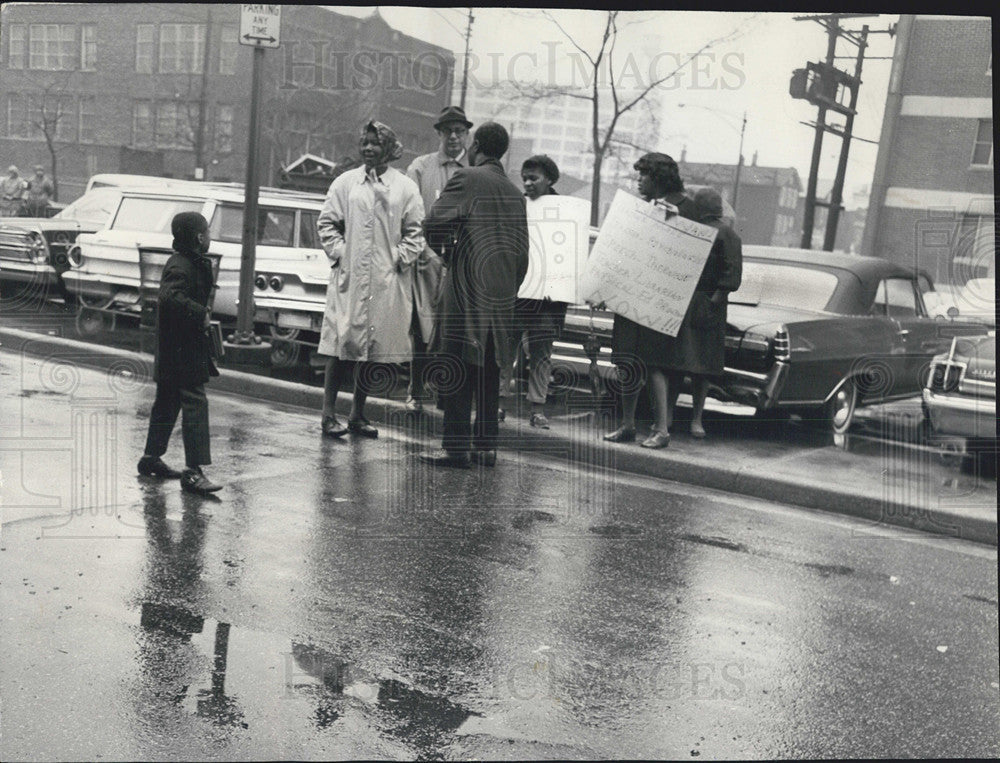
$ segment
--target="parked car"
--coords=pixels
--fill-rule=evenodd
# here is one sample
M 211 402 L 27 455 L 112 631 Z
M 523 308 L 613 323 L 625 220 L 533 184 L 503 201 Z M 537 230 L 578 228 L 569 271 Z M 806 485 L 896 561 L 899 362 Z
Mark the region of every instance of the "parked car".
M 992 332 L 986 336 L 973 338 L 953 338 L 948 352 L 933 357 L 923 396 L 923 409 L 929 423 L 932 441 L 977 460 L 985 473 L 996 475 L 997 449 L 996 388 L 996 334 Z
M 38 218 L 0 218 L 0 280 L 34 284 L 40 287 L 61 287 L 60 274 L 69 268 L 68 252 L 80 233 L 93 232 L 103 227 L 120 199 L 120 193 L 115 188 L 99 188 L 85 194 L 52 217 Z
M 62 276 L 67 289 L 92 309 L 139 314 L 141 278 L 138 249 L 143 248 L 169 250 L 172 244 L 171 220 L 178 212 L 198 211 L 208 219 L 213 242 L 210 250 L 222 256 L 213 311 L 222 319 L 235 319 L 237 311 L 243 232 L 244 193 L 241 186 L 184 182 L 164 189 L 134 188 L 120 189 L 121 198 L 107 226 L 98 231 L 81 235 L 69 255 L 70 267 Z M 260 318 L 277 326 L 280 315 L 310 280 L 310 273 L 323 271 L 323 290 L 330 265 L 316 235 L 316 222 L 323 203 L 322 195 L 263 188 L 259 196 L 258 235 L 256 254 L 258 282 L 264 276 L 259 292 L 281 293 L 279 309 L 269 303 L 262 307 Z
M 985 333 L 985 327 L 973 322 L 933 320 L 924 308 L 917 273 L 883 259 L 810 250 L 748 245 L 743 247 L 743 283 L 729 298 L 724 377 L 710 387 L 709 395 L 722 402 L 751 407 L 760 417 L 796 413 L 843 435 L 848 429 L 858 406 L 920 394 L 931 357 L 947 348 L 953 337 Z M 616 374 L 610 362 L 610 338 L 613 316 L 577 305 L 568 310 L 564 335 L 553 351 L 561 374 L 578 378 L 591 367 L 582 346 L 592 334 L 600 340 L 595 367 L 613 391 Z

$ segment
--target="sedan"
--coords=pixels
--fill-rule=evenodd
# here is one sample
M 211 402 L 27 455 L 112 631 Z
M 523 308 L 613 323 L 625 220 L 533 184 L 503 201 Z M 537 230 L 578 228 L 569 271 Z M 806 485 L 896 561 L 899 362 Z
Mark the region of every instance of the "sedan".
M 984 334 L 985 326 L 974 322 L 933 320 L 924 307 L 918 273 L 883 259 L 811 250 L 749 245 L 743 247 L 743 281 L 739 290 L 730 295 L 727 322 L 724 375 L 710 386 L 709 395 L 719 401 L 752 409 L 758 416 L 770 418 L 795 413 L 829 428 L 835 434 L 846 433 L 859 406 L 919 395 L 932 357 L 945 350 L 955 336 Z M 609 362 L 612 315 L 570 307 L 562 342 L 556 348 L 556 363 L 565 375 L 568 365 L 577 377 L 587 360 L 580 346 L 588 346 L 591 365 L 614 387 L 615 373 Z
M 953 339 L 947 353 L 934 357 L 923 393 L 923 408 L 930 427 L 932 441 L 978 459 L 984 473 L 996 474 L 997 440 L 996 397 L 996 338 L 994 332 L 984 337 Z
M 41 291 L 48 287 L 61 287 L 60 275 L 70 267 L 68 255 L 79 234 L 93 232 L 102 228 L 120 200 L 120 190 L 113 188 L 94 188 L 50 218 L 0 218 L 0 280 L 31 285 Z

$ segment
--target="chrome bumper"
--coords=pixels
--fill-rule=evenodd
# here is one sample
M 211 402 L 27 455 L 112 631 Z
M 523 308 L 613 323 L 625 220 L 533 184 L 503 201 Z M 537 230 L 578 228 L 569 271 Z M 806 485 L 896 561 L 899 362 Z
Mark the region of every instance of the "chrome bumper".
M 752 406 L 760 412 L 775 407 L 786 381 L 789 369 L 789 363 L 777 360 L 767 373 L 752 372 L 725 366 L 723 389 L 735 402 Z
M 936 393 L 926 388 L 923 391 L 923 400 L 929 416 L 933 430 L 937 433 L 977 439 L 996 439 L 997 435 L 995 399 L 991 400 L 977 397 L 963 397 L 950 394 Z

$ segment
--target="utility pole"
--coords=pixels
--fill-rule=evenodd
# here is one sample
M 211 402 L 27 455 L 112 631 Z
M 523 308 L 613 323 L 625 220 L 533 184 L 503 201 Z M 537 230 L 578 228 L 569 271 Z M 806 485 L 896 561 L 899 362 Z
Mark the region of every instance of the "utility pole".
M 212 10 L 210 6 L 207 11 L 202 76 L 199 103 L 197 134 L 195 144 L 195 180 L 205 180 L 205 128 L 207 119 L 210 58 L 210 44 L 212 32 Z
M 842 206 L 843 191 L 849 150 L 858 96 L 858 86 L 851 89 L 849 105 L 850 112 L 846 116 L 843 132 L 842 150 L 838 162 L 837 169 L 828 209 L 823 248 L 827 251 L 832 251 L 835 245 L 838 222 Z M 858 51 L 854 76 L 859 84 L 869 31 L 869 26 L 864 24 L 858 42 Z
M 468 20 L 465 38 L 465 48 L 463 68 L 463 76 L 460 94 L 460 106 L 464 111 L 465 105 L 468 80 L 469 59 L 471 34 L 474 19 L 473 10 L 470 6 L 468 10 Z
M 816 121 L 814 142 L 805 202 L 801 248 L 812 249 L 812 237 L 815 219 L 816 195 L 819 167 L 822 151 L 823 135 L 826 128 L 826 106 L 820 102 Z M 824 21 L 819 21 L 826 26 L 828 37 L 826 63 L 828 67 L 833 67 L 836 49 L 836 44 L 839 33 L 839 14 L 832 14 Z
M 826 231 L 824 237 L 824 249 L 831 251 L 835 243 L 837 225 L 841 209 L 847 160 L 861 81 L 860 76 L 869 33 L 894 33 L 896 27 L 872 32 L 866 24 L 860 32 L 841 28 L 840 20 L 870 17 L 878 14 L 828 14 L 824 15 L 795 17 L 797 21 L 816 21 L 826 28 L 828 38 L 827 53 L 824 63 L 808 63 L 806 68 L 796 70 L 793 74 L 790 86 L 791 97 L 807 100 L 818 107 L 817 120 L 812 123 L 803 123 L 816 129 L 805 202 L 801 248 L 811 249 L 816 206 L 828 208 Z M 829 132 L 841 138 L 842 142 L 836 175 L 829 202 L 817 200 L 816 193 L 824 132 Z M 835 66 L 837 40 L 842 37 L 858 46 L 854 75 L 838 70 Z M 844 115 L 846 120 L 842 126 L 825 122 L 828 110 Z M 845 105 L 838 96 L 846 90 L 849 94 L 849 102 Z
M 737 213 L 737 204 L 740 181 L 742 167 L 744 163 L 743 147 L 745 130 L 747 122 L 747 112 L 744 110 L 740 135 L 739 152 L 737 165 L 735 175 L 734 184 L 731 202 L 734 212 Z

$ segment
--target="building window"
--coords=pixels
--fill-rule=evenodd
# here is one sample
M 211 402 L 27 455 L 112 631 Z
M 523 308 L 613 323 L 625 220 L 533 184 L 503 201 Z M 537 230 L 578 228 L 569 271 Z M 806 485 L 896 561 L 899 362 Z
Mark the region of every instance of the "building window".
M 7 134 L 11 137 L 28 137 L 29 132 L 28 125 L 26 104 L 27 100 L 27 96 L 20 93 L 10 93 L 8 98 L 7 111 Z
M 220 47 L 219 74 L 228 75 L 234 75 L 236 72 L 236 65 L 237 53 L 239 48 L 238 37 L 239 30 L 237 25 L 233 24 L 224 24 L 222 27 Z
M 62 142 L 74 142 L 75 138 L 77 116 L 75 112 L 75 103 L 73 98 L 69 95 L 56 97 L 50 96 L 42 96 L 40 100 L 42 104 L 39 115 L 37 133 L 44 135 L 47 131 L 54 140 Z
M 26 29 L 24 24 L 12 24 L 8 30 L 9 37 L 8 66 L 11 69 L 23 69 L 25 65 Z
M 171 24 L 160 25 L 159 66 L 159 73 L 201 73 L 203 64 L 205 36 L 205 24 Z
M 95 138 L 96 98 L 93 96 L 81 96 L 79 100 L 79 118 L 78 131 L 80 143 L 95 143 Z
M 92 24 L 83 24 L 81 30 L 80 69 L 86 71 L 94 71 L 96 67 L 97 57 L 96 30 L 96 25 Z
M 48 70 L 73 70 L 75 66 L 76 29 L 74 25 L 66 24 L 32 24 L 29 28 L 29 65 L 31 69 Z
M 971 164 L 975 166 L 993 166 L 993 120 L 979 120 L 977 133 L 974 145 Z
M 153 106 L 151 102 L 141 101 L 133 102 L 133 145 L 140 147 L 151 147 L 154 143 L 153 118 Z
M 135 69 L 137 73 L 149 74 L 153 72 L 152 64 L 153 62 L 154 34 L 155 26 L 151 24 L 139 24 L 136 28 L 136 46 Z
M 156 131 L 155 142 L 157 147 L 168 148 L 191 149 L 194 145 L 198 119 L 197 115 L 198 109 L 198 104 L 184 104 L 171 101 L 158 103 L 156 109 Z
M 233 106 L 229 105 L 219 105 L 217 109 L 215 129 L 215 151 L 218 153 L 230 153 L 232 150 L 232 139 L 233 133 L 234 111 Z

